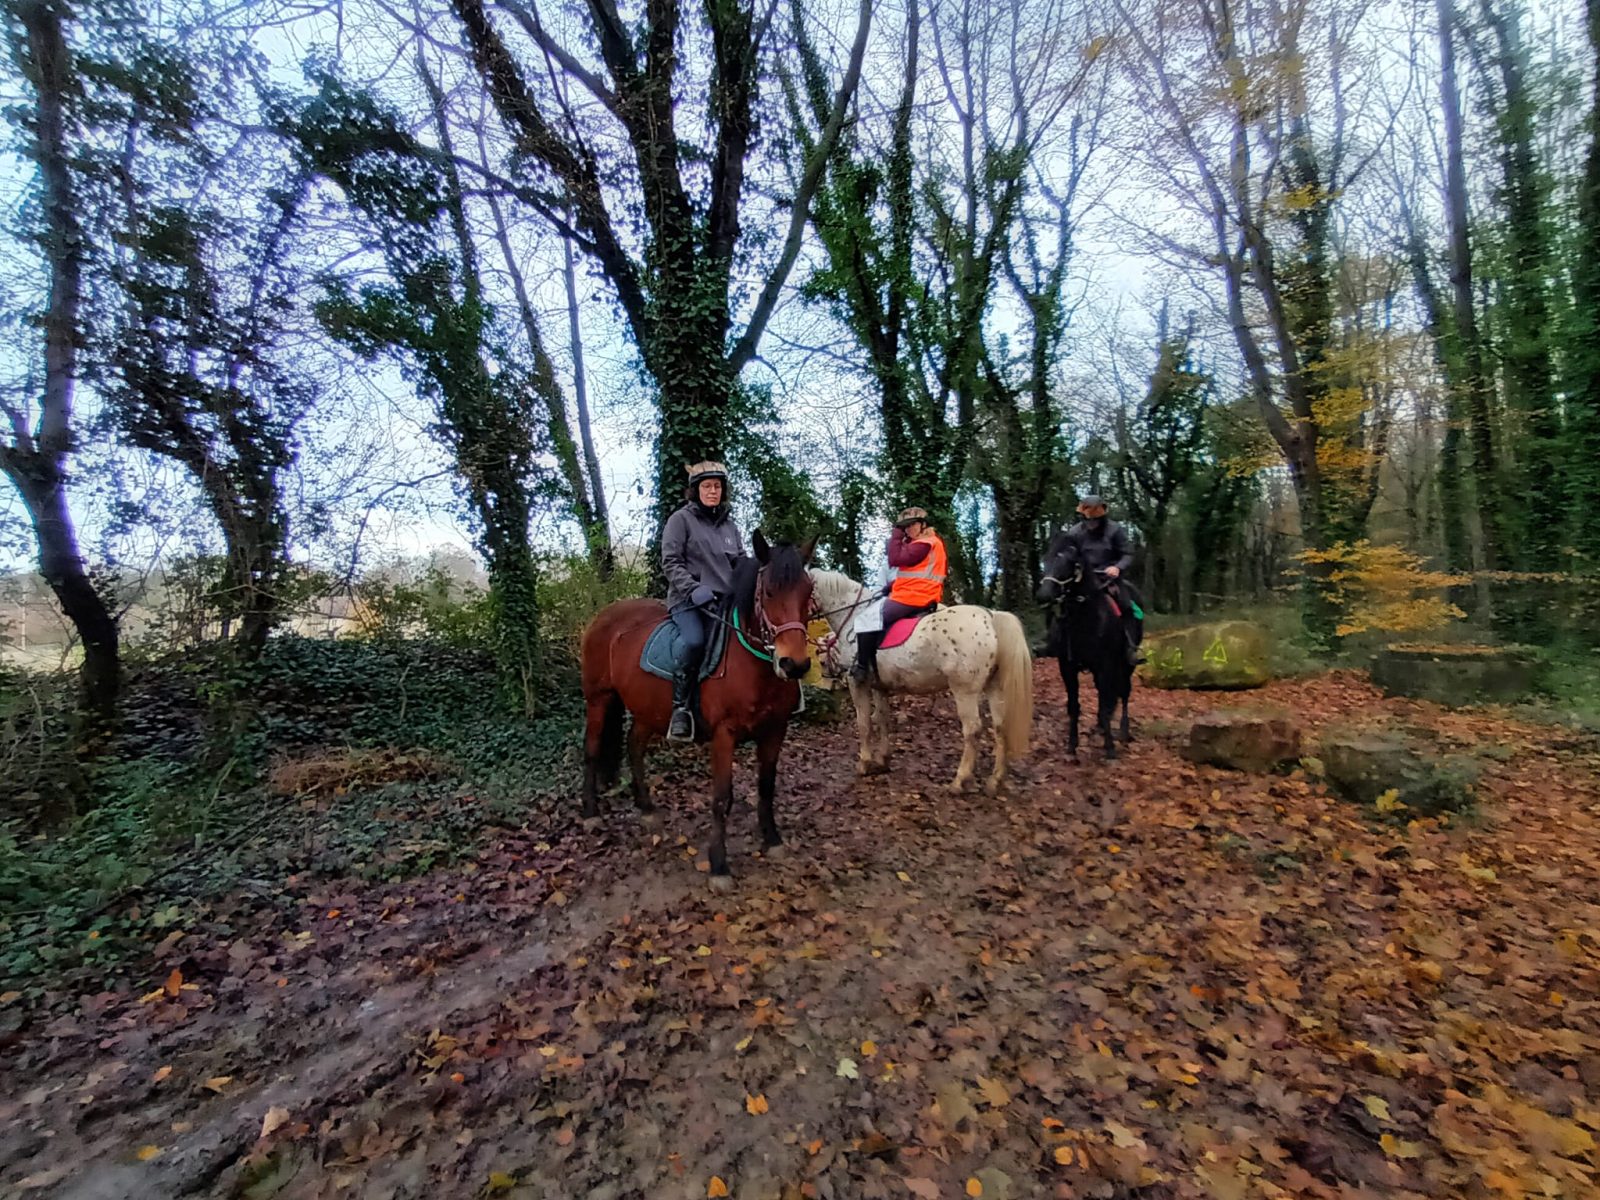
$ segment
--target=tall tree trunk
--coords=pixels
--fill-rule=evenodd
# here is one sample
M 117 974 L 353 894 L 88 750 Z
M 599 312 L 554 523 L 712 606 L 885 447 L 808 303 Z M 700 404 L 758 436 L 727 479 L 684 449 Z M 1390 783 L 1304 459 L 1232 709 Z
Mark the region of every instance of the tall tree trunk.
M 1455 351 L 1462 365 L 1462 392 L 1465 397 L 1473 454 L 1472 468 L 1480 519 L 1484 563 L 1490 570 L 1502 570 L 1507 564 L 1506 507 L 1503 500 L 1493 434 L 1491 394 L 1475 303 L 1467 189 L 1463 157 L 1463 125 L 1456 74 L 1454 39 L 1455 16 L 1453 0 L 1437 0 L 1441 67 L 1440 86 L 1446 136 L 1446 183 L 1450 276 L 1452 286 Z
M 1421 301 L 1434 359 L 1444 380 L 1445 429 L 1441 444 L 1437 478 L 1447 566 L 1453 571 L 1470 571 L 1472 563 L 1466 526 L 1460 461 L 1461 423 L 1470 405 L 1464 391 L 1460 358 L 1453 352 L 1444 305 L 1430 271 L 1426 247 L 1409 205 L 1402 199 L 1402 213 L 1406 226 L 1406 254 L 1416 292 Z
M 609 578 L 614 567 L 614 557 L 605 487 L 593 438 L 588 398 L 587 376 L 576 284 L 575 260 L 570 238 L 563 238 L 563 274 L 568 310 L 570 344 L 574 375 L 574 398 L 580 439 L 591 492 L 591 516 L 601 548 L 596 564 L 603 578 Z
M 72 63 L 64 32 L 67 8 L 53 0 L 27 0 L 15 9 L 27 36 L 18 49 L 23 73 L 35 91 L 33 154 L 43 186 L 44 245 L 50 277 L 48 302 L 44 315 L 44 382 L 36 426 L 30 430 L 23 412 L 6 405 L 12 437 L 0 445 L 0 468 L 16 487 L 29 513 L 38 547 L 40 571 L 78 635 L 85 655 L 79 677 L 84 710 L 97 724 L 114 717 L 120 679 L 118 629 L 109 609 L 87 575 L 66 497 L 66 462 L 72 446 L 73 401 L 77 379 L 82 260 L 82 233 L 70 165 L 67 98 L 74 87 Z
M 1590 144 L 1578 196 L 1579 224 L 1574 283 L 1578 329 L 1572 348 L 1570 380 L 1566 389 L 1572 417 L 1569 434 L 1569 525 L 1573 539 L 1583 556 L 1582 568 L 1589 573 L 1600 572 L 1600 0 L 1587 0 L 1587 29 L 1594 76 L 1591 81 Z
M 1504 107 L 1498 118 L 1508 272 L 1504 301 L 1503 344 L 1507 408 L 1518 414 L 1523 435 L 1519 466 L 1520 488 L 1527 501 L 1517 507 L 1526 515 L 1516 544 L 1533 570 L 1558 569 L 1565 513 L 1564 458 L 1560 451 L 1561 422 L 1554 382 L 1548 290 L 1552 258 L 1545 219 L 1547 198 L 1535 144 L 1536 103 L 1528 87 L 1526 56 L 1521 37 L 1516 4 L 1480 0 L 1483 16 L 1494 32 Z

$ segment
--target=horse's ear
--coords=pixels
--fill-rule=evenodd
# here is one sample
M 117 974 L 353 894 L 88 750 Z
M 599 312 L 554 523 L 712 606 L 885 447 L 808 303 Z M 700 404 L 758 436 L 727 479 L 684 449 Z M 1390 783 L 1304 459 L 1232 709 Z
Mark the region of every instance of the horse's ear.
M 808 566 L 811 564 L 818 540 L 818 535 L 814 535 L 799 546 L 799 552 L 803 563 Z
M 766 565 L 770 558 L 770 547 L 762 531 L 758 527 L 752 534 L 752 545 L 757 559 L 762 565 Z

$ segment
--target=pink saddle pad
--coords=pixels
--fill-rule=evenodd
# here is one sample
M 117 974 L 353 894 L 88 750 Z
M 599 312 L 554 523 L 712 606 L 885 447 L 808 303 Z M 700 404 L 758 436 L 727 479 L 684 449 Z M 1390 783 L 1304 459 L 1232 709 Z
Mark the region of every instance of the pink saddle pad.
M 904 618 L 897 621 L 890 627 L 880 645 L 880 649 L 890 649 L 901 645 L 908 640 L 922 616 Z

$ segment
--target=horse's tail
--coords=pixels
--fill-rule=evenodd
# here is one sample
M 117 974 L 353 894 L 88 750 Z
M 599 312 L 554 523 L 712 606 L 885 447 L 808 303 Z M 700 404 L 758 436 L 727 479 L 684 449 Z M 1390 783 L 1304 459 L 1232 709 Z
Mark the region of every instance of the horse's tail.
M 1026 633 L 1021 622 L 1013 613 L 995 611 L 990 615 L 997 638 L 997 665 L 995 683 L 1002 702 L 1002 717 L 1001 730 L 1008 754 L 1019 757 L 1028 751 L 1033 717 L 1033 664 Z
M 607 700 L 600 736 L 600 743 L 595 765 L 597 786 L 600 791 L 607 791 L 618 783 L 624 740 L 624 726 L 625 708 L 620 696 L 613 694 Z

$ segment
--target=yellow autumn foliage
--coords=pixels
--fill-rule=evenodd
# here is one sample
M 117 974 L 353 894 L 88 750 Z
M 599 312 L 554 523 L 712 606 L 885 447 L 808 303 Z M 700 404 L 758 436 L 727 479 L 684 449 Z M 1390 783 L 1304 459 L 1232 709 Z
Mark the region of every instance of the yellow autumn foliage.
M 1333 597 L 1341 612 L 1337 632 L 1340 637 L 1363 633 L 1413 634 L 1436 630 L 1466 615 L 1439 592 L 1467 582 L 1467 577 L 1428 570 L 1420 557 L 1396 545 L 1375 545 L 1364 539 L 1353 543 L 1338 543 L 1324 551 L 1306 550 L 1299 557 L 1308 564 L 1328 565 Z

